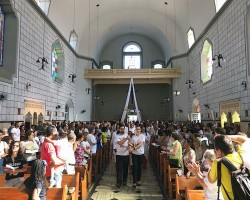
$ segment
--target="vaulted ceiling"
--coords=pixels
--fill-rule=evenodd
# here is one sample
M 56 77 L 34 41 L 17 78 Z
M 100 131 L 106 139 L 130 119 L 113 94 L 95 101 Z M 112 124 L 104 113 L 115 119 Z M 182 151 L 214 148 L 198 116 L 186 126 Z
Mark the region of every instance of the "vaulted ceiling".
M 128 35 L 139 34 L 149 38 L 157 44 L 161 48 L 165 55 L 166 59 L 174 55 L 184 53 L 188 51 L 187 36 L 187 32 L 191 26 L 194 30 L 196 39 L 202 32 L 216 13 L 214 0 L 52 0 L 50 6 L 48 16 L 57 27 L 64 37 L 68 39 L 73 28 L 78 36 L 78 41 L 77 52 L 82 55 L 88 56 L 97 59 L 103 48 L 115 38 L 124 35 Z

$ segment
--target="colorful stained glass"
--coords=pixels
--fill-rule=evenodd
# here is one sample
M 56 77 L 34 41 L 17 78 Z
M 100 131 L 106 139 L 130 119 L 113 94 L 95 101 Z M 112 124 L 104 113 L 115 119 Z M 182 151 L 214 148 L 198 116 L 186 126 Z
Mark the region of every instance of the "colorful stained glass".
M 5 16 L 3 11 L 1 7 L 0 8 L 0 65 L 3 65 L 3 55 L 4 49 L 3 51 L 4 43 L 4 26 Z
M 58 56 L 55 48 L 54 47 L 52 54 L 52 78 L 55 82 L 56 78 L 58 78 Z

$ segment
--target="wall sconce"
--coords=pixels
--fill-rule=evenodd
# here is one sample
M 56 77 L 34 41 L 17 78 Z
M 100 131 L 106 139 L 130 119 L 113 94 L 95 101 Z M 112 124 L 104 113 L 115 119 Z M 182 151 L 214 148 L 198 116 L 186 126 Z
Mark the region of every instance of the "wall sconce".
M 99 100 L 101 98 L 99 96 L 95 96 L 94 98 L 95 100 Z
M 183 111 L 182 109 L 178 109 L 178 110 L 181 114 Z
M 194 92 L 191 94 L 195 95 L 197 93 Z
M 27 82 L 26 87 L 27 91 L 31 85 L 29 82 Z
M 245 90 L 247 89 L 247 82 L 246 81 L 242 81 L 241 85 L 243 85 Z
M 6 98 L 2 93 L 0 96 L 0 100 L 4 100 Z
M 57 104 L 56 109 L 60 109 L 61 107 L 62 106 L 58 105 Z
M 45 71 L 44 66 L 45 63 L 48 64 L 48 62 L 46 58 L 44 56 L 43 58 L 39 57 L 38 58 L 36 62 L 38 63 L 42 62 L 42 65 L 40 69 L 38 70 L 42 70 L 41 69 Z M 41 60 L 41 61 L 40 62 L 40 60 Z
M 72 83 L 74 83 L 74 81 L 76 78 L 76 74 L 70 74 L 69 77 L 70 78 Z
M 101 105 L 102 107 L 105 103 L 105 101 L 101 101 Z
M 193 81 L 192 80 L 188 80 L 187 79 L 186 84 L 188 84 L 188 89 L 192 88 Z
M 216 61 L 216 58 L 218 60 L 217 63 L 218 63 L 217 67 L 222 67 L 221 64 L 222 61 L 225 62 L 227 61 L 223 58 L 222 54 L 217 54 L 219 55 L 213 55 L 215 56 L 211 59 L 214 61 Z
M 88 93 L 86 94 L 90 94 L 91 90 L 91 88 L 87 88 L 84 90 Z
M 169 102 L 170 100 L 170 98 L 166 98 L 166 97 L 162 100 Z
M 84 108 L 81 112 L 81 113 L 85 113 L 86 111 Z
M 210 108 L 209 104 L 204 104 L 205 107 L 209 109 Z
M 178 96 L 180 95 L 180 91 L 174 90 L 173 93 L 173 95 Z

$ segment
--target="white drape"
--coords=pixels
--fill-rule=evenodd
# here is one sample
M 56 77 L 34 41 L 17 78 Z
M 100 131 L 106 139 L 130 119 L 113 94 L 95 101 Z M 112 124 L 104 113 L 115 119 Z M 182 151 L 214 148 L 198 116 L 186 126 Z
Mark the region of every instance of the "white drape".
M 131 90 L 131 89 L 133 90 L 133 94 L 135 105 L 136 112 L 137 116 L 139 122 L 141 122 L 141 116 L 139 112 L 138 106 L 136 98 L 134 86 L 133 79 L 131 78 L 130 84 L 127 97 L 125 105 L 122 116 L 121 121 L 124 122 L 126 117 L 127 111 L 128 113 L 128 106 L 130 98 Z

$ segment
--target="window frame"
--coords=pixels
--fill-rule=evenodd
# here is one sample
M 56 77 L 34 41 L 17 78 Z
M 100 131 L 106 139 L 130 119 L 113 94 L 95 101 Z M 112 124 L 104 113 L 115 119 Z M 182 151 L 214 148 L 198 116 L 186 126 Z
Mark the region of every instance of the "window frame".
M 140 67 L 138 68 L 132 68 L 135 69 L 142 69 L 143 67 L 143 50 L 140 44 L 134 41 L 129 41 L 131 42 L 128 42 L 123 46 L 122 51 L 122 69 L 126 69 L 125 66 L 125 56 L 130 56 L 128 55 L 135 56 L 139 55 L 140 57 Z M 124 49 L 130 45 L 135 45 L 139 47 L 140 51 L 141 52 L 124 52 Z

